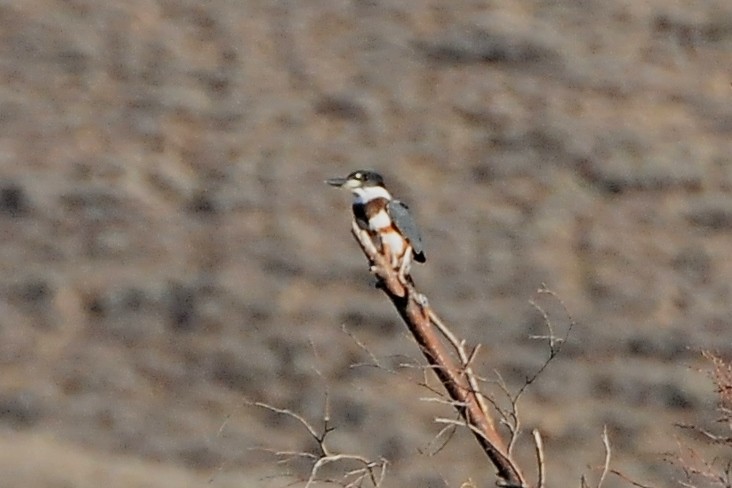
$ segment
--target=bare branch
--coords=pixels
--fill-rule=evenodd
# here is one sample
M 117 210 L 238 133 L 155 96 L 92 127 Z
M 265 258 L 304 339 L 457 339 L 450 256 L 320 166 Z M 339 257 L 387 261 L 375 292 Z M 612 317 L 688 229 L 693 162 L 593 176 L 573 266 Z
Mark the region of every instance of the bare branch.
M 417 291 L 411 278 L 400 279 L 398 271 L 392 268 L 386 257 L 378 252 L 370 236 L 353 222 L 352 233 L 370 263 L 370 270 L 378 279 L 378 285 L 390 299 L 412 334 L 431 368 L 449 395 L 452 405 L 462 417 L 462 422 L 445 419 L 440 419 L 446 423 L 465 426 L 469 428 L 484 451 L 496 468 L 500 486 L 523 488 L 528 486 L 516 464 L 512 461 L 506 444 L 496 429 L 493 419 L 489 414 L 475 377 L 470 367 L 476 351 L 468 354 L 463 343 L 456 338 L 428 305 L 426 297 Z M 451 355 L 441 340 L 439 334 L 452 346 L 456 359 Z
M 613 469 L 608 472 L 617 476 L 626 482 L 638 488 L 656 488 L 651 485 L 646 485 L 638 482 L 632 479 L 625 475 L 621 472 Z

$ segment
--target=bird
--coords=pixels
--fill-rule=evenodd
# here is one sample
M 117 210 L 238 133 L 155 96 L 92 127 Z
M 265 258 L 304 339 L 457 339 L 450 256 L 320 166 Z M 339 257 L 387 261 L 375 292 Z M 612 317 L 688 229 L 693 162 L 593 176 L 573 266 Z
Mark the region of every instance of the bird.
M 381 253 L 386 256 L 393 268 L 398 271 L 401 278 L 405 278 L 409 274 L 412 260 L 421 263 L 426 261 L 422 237 L 407 205 L 399 200 L 393 198 L 385 186 L 383 177 L 377 172 L 370 170 L 357 170 L 342 178 L 331 178 L 324 181 L 329 185 L 350 190 L 354 197 L 352 208 L 354 219 L 360 229 L 365 230 L 376 243 Z

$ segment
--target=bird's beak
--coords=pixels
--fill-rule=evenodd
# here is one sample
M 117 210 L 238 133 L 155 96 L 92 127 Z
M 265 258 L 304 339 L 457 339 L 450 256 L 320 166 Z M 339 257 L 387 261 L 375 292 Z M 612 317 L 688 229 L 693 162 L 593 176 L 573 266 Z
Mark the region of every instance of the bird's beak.
M 325 183 L 335 187 L 342 187 L 348 182 L 347 178 L 333 178 L 325 180 Z

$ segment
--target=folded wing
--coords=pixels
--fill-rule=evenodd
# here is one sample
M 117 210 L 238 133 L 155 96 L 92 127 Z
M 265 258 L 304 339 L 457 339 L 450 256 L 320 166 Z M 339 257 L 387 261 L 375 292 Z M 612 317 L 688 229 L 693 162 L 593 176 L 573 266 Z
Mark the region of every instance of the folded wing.
M 393 223 L 397 229 L 408 241 L 414 252 L 414 259 L 418 262 L 425 262 L 425 258 L 422 238 L 414 220 L 412 217 L 406 204 L 398 200 L 391 200 L 387 206 L 387 211 Z

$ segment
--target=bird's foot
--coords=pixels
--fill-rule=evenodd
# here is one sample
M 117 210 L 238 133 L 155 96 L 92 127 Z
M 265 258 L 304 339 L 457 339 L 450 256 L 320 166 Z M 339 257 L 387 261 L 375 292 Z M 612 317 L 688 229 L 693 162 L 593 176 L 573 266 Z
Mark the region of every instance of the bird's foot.
M 401 263 L 396 265 L 395 268 L 398 266 L 398 278 L 401 284 L 405 286 L 411 283 L 411 278 L 409 277 L 411 269 L 411 264 L 412 250 L 411 246 L 407 248 Z

